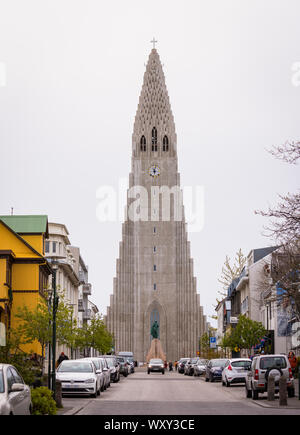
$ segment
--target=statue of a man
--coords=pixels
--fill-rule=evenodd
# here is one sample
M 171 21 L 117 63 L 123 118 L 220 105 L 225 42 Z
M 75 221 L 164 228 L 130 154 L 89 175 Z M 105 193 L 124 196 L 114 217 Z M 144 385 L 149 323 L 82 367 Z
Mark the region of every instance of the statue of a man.
M 152 325 L 151 330 L 151 334 L 153 338 L 153 339 L 157 339 L 159 335 L 159 325 L 157 321 L 155 320 L 153 324 Z

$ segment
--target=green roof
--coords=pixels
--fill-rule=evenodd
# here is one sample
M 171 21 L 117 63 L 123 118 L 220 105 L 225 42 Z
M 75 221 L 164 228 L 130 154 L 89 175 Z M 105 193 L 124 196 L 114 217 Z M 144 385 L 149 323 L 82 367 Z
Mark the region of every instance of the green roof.
M 21 234 L 27 234 L 25 233 L 33 234 L 35 233 L 40 234 L 44 233 L 48 234 L 48 215 L 8 215 L 6 216 L 0 216 L 0 220 L 1 220 L 9 227 L 15 232 Z

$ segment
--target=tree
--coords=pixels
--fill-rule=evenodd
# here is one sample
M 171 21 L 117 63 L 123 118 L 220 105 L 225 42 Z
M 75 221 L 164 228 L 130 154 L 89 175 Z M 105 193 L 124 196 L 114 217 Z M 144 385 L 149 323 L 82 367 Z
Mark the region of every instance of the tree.
M 266 211 L 256 211 L 254 213 L 270 218 L 270 224 L 264 229 L 267 230 L 266 236 L 270 237 L 276 241 L 280 246 L 272 255 L 272 264 L 270 274 L 272 281 L 269 285 L 270 288 L 280 286 L 285 297 L 289 299 L 290 303 L 293 307 L 295 316 L 300 320 L 300 278 L 299 274 L 300 268 L 300 192 L 286 194 L 285 196 L 279 195 L 280 201 L 276 207 L 271 207 Z M 286 142 L 283 146 L 277 147 L 270 151 L 271 154 L 287 163 L 296 165 L 300 157 L 300 141 L 295 142 Z M 282 303 L 282 295 L 281 293 L 279 301 L 275 290 L 275 296 L 278 302 Z M 274 299 L 274 291 L 270 293 Z
M 221 347 L 225 348 L 229 348 L 232 350 L 242 349 L 246 350 L 249 356 L 251 355 L 251 351 L 252 347 L 257 345 L 266 333 L 266 331 L 261 322 L 254 321 L 244 315 L 240 315 L 236 327 L 232 327 L 224 336 L 222 342 L 220 343 Z
M 75 347 L 83 350 L 87 348 L 92 348 L 103 354 L 110 352 L 113 346 L 113 337 L 108 331 L 103 320 L 102 316 L 97 316 L 91 319 L 90 324 L 85 324 L 82 328 L 78 328 L 74 331 L 76 335 L 75 340 Z
M 22 344 L 29 344 L 38 341 L 41 347 L 41 370 L 43 370 L 45 355 L 45 350 L 47 345 L 52 342 L 52 307 L 49 308 L 45 299 L 41 299 L 41 300 L 34 309 L 30 309 L 25 305 L 17 311 L 16 316 L 20 321 L 18 327 L 18 332 L 22 338 Z M 56 316 L 56 339 L 58 344 L 70 347 L 74 341 L 73 335 L 73 331 L 76 326 L 76 321 L 72 317 L 72 309 L 65 301 L 63 292 L 60 292 L 60 296 Z
M 234 262 L 231 266 L 231 261 L 229 257 L 227 255 L 224 264 L 222 268 L 222 272 L 221 277 L 218 281 L 223 285 L 223 293 L 219 292 L 223 297 L 228 295 L 227 294 L 226 292 L 232 281 L 240 275 L 246 263 L 247 259 L 243 254 L 241 249 L 239 249 L 236 253 L 234 261 Z

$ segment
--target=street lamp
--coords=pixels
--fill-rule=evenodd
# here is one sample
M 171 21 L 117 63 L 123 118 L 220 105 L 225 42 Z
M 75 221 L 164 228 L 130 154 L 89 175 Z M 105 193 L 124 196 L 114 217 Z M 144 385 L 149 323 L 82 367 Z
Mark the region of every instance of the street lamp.
M 56 394 L 56 314 L 58 306 L 59 298 L 56 292 L 56 278 L 57 270 L 59 262 L 53 259 L 48 259 L 52 267 L 52 289 L 53 293 L 52 314 L 52 371 L 51 376 L 52 390 L 54 398 Z

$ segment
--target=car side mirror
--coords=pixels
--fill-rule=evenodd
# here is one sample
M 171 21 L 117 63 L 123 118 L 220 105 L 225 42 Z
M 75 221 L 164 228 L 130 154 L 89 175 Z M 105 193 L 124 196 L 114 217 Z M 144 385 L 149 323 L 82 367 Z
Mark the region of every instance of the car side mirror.
M 102 373 L 101 370 L 96 370 L 96 374 L 101 374 Z
M 10 391 L 11 392 L 19 392 L 24 390 L 24 384 L 18 383 L 14 383 L 11 388 Z

